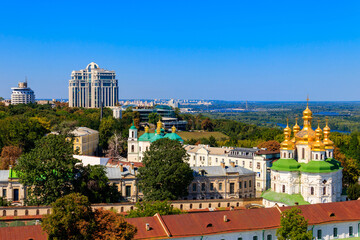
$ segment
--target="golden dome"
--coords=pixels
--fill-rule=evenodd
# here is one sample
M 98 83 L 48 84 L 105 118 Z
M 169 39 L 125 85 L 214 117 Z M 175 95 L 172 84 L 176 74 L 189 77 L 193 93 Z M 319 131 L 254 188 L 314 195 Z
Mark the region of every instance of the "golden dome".
M 162 123 L 160 119 L 159 120 L 157 123 L 157 129 L 156 133 L 159 134 L 161 133 Z
M 288 125 L 288 118 L 287 120 L 287 125 L 285 129 L 284 127 L 284 131 L 285 139 L 281 144 L 280 147 L 281 145 L 281 150 L 294 150 L 294 144 L 290 139 L 291 134 L 291 130 L 289 126 Z
M 147 125 L 145 128 L 145 133 L 149 133 L 149 127 Z
M 307 97 L 307 106 L 305 110 L 303 111 L 303 115 L 304 125 L 302 130 L 296 133 L 295 137 L 299 144 L 307 144 L 314 141 L 316 136 L 315 133 L 315 132 L 311 127 L 312 113 L 308 106 L 308 102 L 309 100 Z
M 321 141 L 322 131 L 319 125 L 320 123 L 319 119 L 318 122 L 318 127 L 315 131 L 316 135 L 316 141 L 317 142 L 313 143 L 312 148 L 313 151 L 325 151 L 325 146 L 323 142 Z
M 326 118 L 326 125 L 323 130 L 324 133 L 324 137 L 323 142 L 325 146 L 325 149 L 333 149 L 334 147 L 334 143 L 329 138 L 330 130 L 331 130 L 329 126 L 328 125 L 328 118 Z
M 172 133 L 176 133 L 176 127 L 174 125 L 172 128 Z
M 296 133 L 298 133 L 301 129 L 297 122 L 298 120 L 297 116 L 296 119 L 295 117 L 296 122 L 293 128 L 294 135 L 296 135 Z

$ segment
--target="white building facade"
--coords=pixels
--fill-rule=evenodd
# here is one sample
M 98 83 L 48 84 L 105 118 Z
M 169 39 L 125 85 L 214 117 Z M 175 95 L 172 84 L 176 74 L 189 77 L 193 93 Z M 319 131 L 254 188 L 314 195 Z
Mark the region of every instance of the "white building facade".
M 185 148 L 190 157 L 189 159 L 189 163 L 191 167 L 211 166 L 221 166 L 222 163 L 229 165 L 233 164 L 255 172 L 256 174 L 256 191 L 264 191 L 270 187 L 270 168 L 272 165 L 272 161 L 279 158 L 279 151 L 271 151 L 263 149 L 253 148 L 241 148 L 219 147 L 210 147 L 207 145 L 186 145 Z
M 107 107 L 117 106 L 119 96 L 118 81 L 116 77 L 115 71 L 111 71 L 100 68 L 96 63 L 93 62 L 87 65 L 86 69 L 78 71 L 72 71 L 71 76 L 71 80 L 69 80 L 69 107 L 98 108 L 102 106 Z
M 35 95 L 33 90 L 27 86 L 27 81 L 23 82 L 19 82 L 18 84 L 18 87 L 10 88 L 12 89 L 11 100 L 11 104 L 22 104 L 35 103 Z

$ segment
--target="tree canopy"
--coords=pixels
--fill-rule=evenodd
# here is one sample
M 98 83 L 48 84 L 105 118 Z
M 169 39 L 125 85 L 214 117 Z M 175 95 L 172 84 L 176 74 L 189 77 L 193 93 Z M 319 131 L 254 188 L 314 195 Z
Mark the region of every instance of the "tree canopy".
M 277 229 L 276 234 L 277 238 L 280 240 L 311 240 L 312 238 L 312 231 L 307 231 L 308 223 L 307 221 L 304 217 L 300 209 L 295 207 L 290 209 L 289 209 L 282 212 L 281 215 L 280 228 Z
M 127 218 L 146 217 L 154 216 L 157 212 L 161 215 L 172 215 L 181 214 L 183 213 L 180 209 L 174 208 L 166 201 L 155 201 L 151 202 L 143 201 L 141 202 L 137 202 L 135 206 L 136 208 L 130 211 L 128 215 L 126 216 Z
M 73 157 L 73 148 L 72 143 L 65 135 L 56 135 L 50 134 L 37 142 L 35 148 L 28 153 L 23 154 L 18 160 L 18 164 L 14 169 L 18 174 L 21 183 L 27 186 L 32 186 L 28 188 L 27 205 L 47 205 L 72 192 L 78 192 L 89 197 L 89 200 L 94 203 L 107 202 L 118 202 L 120 199 L 120 195 L 115 186 L 110 185 L 103 166 L 84 166 L 77 164 L 79 161 Z
M 357 183 L 353 184 L 352 184 L 348 187 L 347 192 L 348 198 L 352 200 L 357 200 L 360 196 L 360 185 Z
M 188 187 L 193 179 L 193 172 L 187 163 L 188 159 L 188 155 L 186 151 L 178 141 L 164 138 L 156 141 L 152 143 L 148 151 L 145 151 L 143 161 L 144 167 L 139 168 L 139 184 L 143 192 L 145 200 L 151 201 L 162 200 L 172 200 L 177 199 L 188 194 Z
M 102 240 L 104 239 L 109 240 L 121 239 L 119 240 L 129 240 L 133 238 L 137 231 L 134 226 L 126 222 L 122 216 L 117 213 L 108 210 L 98 209 L 93 211 L 87 197 L 77 193 L 73 193 L 58 199 L 58 200 L 52 204 L 52 213 L 44 217 L 42 225 L 43 230 L 47 232 L 49 239 L 72 239 L 81 240 L 85 239 Z
M 27 201 L 31 204 L 49 204 L 55 201 L 59 198 L 70 193 L 71 191 L 71 182 L 74 177 L 74 167 L 78 160 L 73 157 L 73 149 L 71 141 L 67 141 L 65 136 L 61 135 L 56 135 L 50 134 L 37 142 L 36 147 L 29 152 L 24 154 L 18 159 L 18 163 L 14 170 L 19 174 L 20 182 L 26 186 L 32 186 L 28 191 Z

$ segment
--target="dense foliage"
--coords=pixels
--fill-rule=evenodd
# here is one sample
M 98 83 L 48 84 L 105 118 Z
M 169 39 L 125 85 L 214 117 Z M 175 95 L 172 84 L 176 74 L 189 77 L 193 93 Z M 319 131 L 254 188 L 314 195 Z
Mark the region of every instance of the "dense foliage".
M 181 214 L 183 213 L 180 209 L 174 208 L 166 201 L 155 201 L 151 202 L 143 201 L 141 202 L 137 202 L 135 206 L 136 207 L 135 209 L 130 211 L 128 215 L 126 216 L 127 218 L 146 217 L 154 216 L 157 212 L 161 215 L 172 215 Z
M 347 194 L 349 199 L 352 200 L 357 200 L 360 196 L 360 185 L 357 183 L 350 185 L 347 190 Z
M 15 169 L 19 176 L 20 182 L 26 186 L 32 186 L 28 191 L 27 201 L 32 205 L 35 204 L 49 204 L 55 201 L 59 198 L 70 193 L 72 188 L 71 183 L 74 177 L 74 167 L 78 160 L 73 158 L 73 149 L 71 141 L 67 141 L 65 136 L 61 135 L 56 135 L 50 134 L 37 142 L 36 147 L 29 152 L 23 155 L 19 159 Z
M 193 179 L 193 172 L 187 163 L 188 157 L 186 151 L 178 141 L 165 138 L 156 141 L 152 143 L 148 151 L 145 151 L 143 161 L 144 167 L 139 168 L 139 185 L 143 192 L 145 200 L 149 201 L 164 200 L 174 200 L 179 198 L 188 194 L 188 187 Z
M 20 182 L 26 186 L 33 186 L 28 188 L 27 205 L 47 205 L 68 194 L 72 192 L 78 192 L 89 197 L 90 201 L 94 203 L 105 202 L 119 202 L 120 196 L 114 186 L 110 186 L 104 167 L 100 166 L 88 166 L 76 165 L 79 161 L 73 157 L 73 151 L 72 142 L 66 136 L 50 134 L 37 142 L 35 148 L 28 153 L 23 154 L 18 160 L 15 170 L 19 176 Z
M 16 146 L 22 149 L 23 152 L 28 152 L 35 146 L 35 142 L 51 131 L 55 131 L 66 136 L 74 127 L 81 126 L 87 127 L 99 131 L 100 139 L 99 139 L 101 150 L 107 150 L 108 141 L 114 131 L 124 134 L 123 137 L 127 137 L 128 129 L 134 119 L 138 124 L 139 116 L 138 112 L 134 112 L 130 109 L 124 112 L 122 119 L 114 119 L 110 108 L 104 108 L 103 113 L 103 120 L 100 122 L 100 109 L 70 108 L 61 103 L 57 102 L 55 107 L 48 105 L 27 104 L 11 105 L 7 107 L 0 105 L 0 152 L 4 146 Z
M 300 209 L 296 208 L 292 208 L 282 212 L 281 215 L 280 228 L 277 229 L 276 234 L 277 238 L 280 240 L 311 240 L 312 238 L 312 231 L 307 231 L 308 223 L 304 216 L 300 214 L 302 213 Z
M 43 230 L 47 232 L 48 236 L 48 239 L 91 239 L 93 233 L 96 226 L 94 219 L 94 214 L 92 210 L 91 205 L 87 198 L 77 193 L 74 193 L 58 199 L 52 205 L 52 214 L 46 215 L 43 219 L 42 226 Z
M 52 204 L 52 213 L 44 217 L 42 225 L 43 230 L 47 232 L 49 239 L 71 239 L 82 240 L 88 239 L 92 240 L 113 239 L 128 240 L 133 239 L 137 231 L 135 227 L 125 221 L 122 216 L 112 211 L 99 209 L 94 211 L 92 210 L 90 202 L 85 196 L 77 193 L 73 193 L 59 199 Z

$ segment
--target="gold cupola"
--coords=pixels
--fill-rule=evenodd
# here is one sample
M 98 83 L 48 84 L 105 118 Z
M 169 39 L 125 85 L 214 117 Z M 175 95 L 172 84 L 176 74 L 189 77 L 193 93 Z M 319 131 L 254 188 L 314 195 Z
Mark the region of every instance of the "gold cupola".
M 315 137 L 315 132 L 312 128 L 311 126 L 312 114 L 311 110 L 309 108 L 309 103 L 308 105 L 309 99 L 308 97 L 307 99 L 307 106 L 305 110 L 303 112 L 303 126 L 302 130 L 296 133 L 295 136 L 296 139 L 298 144 L 308 144 L 314 141 L 316 136 Z
M 160 119 L 159 120 L 157 123 L 157 128 L 156 132 L 159 136 L 161 133 L 161 129 L 163 124 L 162 123 Z
M 320 127 L 320 120 L 318 120 L 318 127 L 315 131 L 316 139 L 315 143 L 313 143 L 312 147 L 312 151 L 325 151 L 325 146 L 323 142 L 321 140 L 322 135 L 322 131 Z
M 294 135 L 295 135 L 301 130 L 299 125 L 298 124 L 298 117 L 296 117 L 295 120 L 295 124 L 293 128 Z
M 172 133 L 176 133 L 176 127 L 174 125 L 172 128 Z
M 294 143 L 290 140 L 291 136 L 291 130 L 289 126 L 288 125 L 288 118 L 287 120 L 287 125 L 285 129 L 284 127 L 284 134 L 285 140 L 281 143 L 280 147 L 281 145 L 281 150 L 294 150 Z
M 145 133 L 149 133 L 149 127 L 147 126 L 145 126 Z
M 325 149 L 334 149 L 334 145 L 333 140 L 332 142 L 329 138 L 330 130 L 331 130 L 329 126 L 328 125 L 328 118 L 326 118 L 326 125 L 323 130 L 324 136 L 323 142 L 325 146 Z

